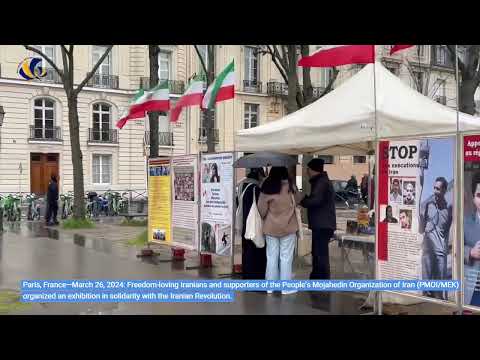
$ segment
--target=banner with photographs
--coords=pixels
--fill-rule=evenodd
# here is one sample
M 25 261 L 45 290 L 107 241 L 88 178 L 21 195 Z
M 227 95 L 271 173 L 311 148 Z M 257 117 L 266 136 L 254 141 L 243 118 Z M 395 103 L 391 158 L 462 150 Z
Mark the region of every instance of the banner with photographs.
M 470 135 L 464 137 L 464 217 L 463 221 L 464 261 L 464 276 L 463 280 L 464 302 L 465 305 L 480 307 L 480 135 Z
M 214 154 L 202 154 L 201 161 L 201 238 L 200 251 L 220 255 L 231 255 L 232 247 L 233 193 L 234 186 L 233 181 L 233 167 L 234 157 L 233 153 L 218 153 Z
M 149 159 L 148 166 L 148 242 L 167 243 L 171 243 L 171 167 L 169 159 Z
M 452 279 L 452 269 L 454 269 L 453 250 L 455 228 L 454 181 L 455 137 L 400 141 L 381 141 L 379 145 L 379 204 L 378 245 L 379 279 L 440 280 Z M 437 299 L 454 301 L 454 294 L 441 291 L 430 291 L 417 294 Z
M 173 198 L 172 211 L 173 209 L 172 220 L 172 233 L 173 243 L 191 249 L 198 249 L 198 157 L 195 155 L 179 156 L 172 158 Z

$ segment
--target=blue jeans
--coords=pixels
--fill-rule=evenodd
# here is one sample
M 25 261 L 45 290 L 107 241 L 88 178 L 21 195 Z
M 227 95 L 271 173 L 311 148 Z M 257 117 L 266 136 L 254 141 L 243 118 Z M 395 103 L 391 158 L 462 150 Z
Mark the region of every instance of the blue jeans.
M 283 237 L 274 237 L 266 234 L 266 253 L 267 257 L 266 280 L 291 280 L 292 274 L 292 265 L 295 245 L 296 237 L 296 232 Z

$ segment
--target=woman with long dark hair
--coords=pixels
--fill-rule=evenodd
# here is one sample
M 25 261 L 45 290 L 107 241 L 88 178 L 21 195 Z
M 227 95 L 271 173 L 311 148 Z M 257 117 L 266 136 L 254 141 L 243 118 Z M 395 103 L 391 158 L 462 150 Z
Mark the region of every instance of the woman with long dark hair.
M 269 175 L 262 185 L 260 197 L 258 203 L 258 209 L 263 221 L 263 229 L 266 239 L 266 249 L 267 259 L 266 280 L 291 280 L 292 276 L 292 266 L 294 251 L 296 240 L 296 233 L 301 225 L 297 223 L 295 208 L 300 200 L 299 195 L 296 196 L 295 188 L 292 181 L 289 176 L 287 168 L 283 167 L 273 167 Z M 282 294 L 289 294 L 297 291 L 282 291 Z
M 265 279 L 266 263 L 266 248 L 257 248 L 251 240 L 245 239 L 246 221 L 252 205 L 253 205 L 254 191 L 257 204 L 260 193 L 260 187 L 262 182 L 265 178 L 265 174 L 263 168 L 251 168 L 246 178 L 239 185 L 238 203 L 237 206 L 241 204 L 242 208 L 242 277 L 245 279 Z
M 212 183 L 218 183 L 220 182 L 220 178 L 218 174 L 218 165 L 215 163 L 214 162 L 211 166 L 212 175 L 210 181 Z

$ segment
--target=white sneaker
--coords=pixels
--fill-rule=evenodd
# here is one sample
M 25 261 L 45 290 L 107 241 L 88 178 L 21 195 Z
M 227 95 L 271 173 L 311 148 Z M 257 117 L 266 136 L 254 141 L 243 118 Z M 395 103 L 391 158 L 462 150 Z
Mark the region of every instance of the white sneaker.
M 286 295 L 293 294 L 299 292 L 296 290 L 282 290 L 282 295 Z

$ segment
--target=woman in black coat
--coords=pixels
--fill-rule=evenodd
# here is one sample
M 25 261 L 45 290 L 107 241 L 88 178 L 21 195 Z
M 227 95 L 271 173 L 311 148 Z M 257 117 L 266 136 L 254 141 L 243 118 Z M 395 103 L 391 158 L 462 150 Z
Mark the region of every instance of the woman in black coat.
M 258 203 L 258 198 L 260 194 L 260 184 L 266 176 L 262 168 L 250 169 L 247 179 L 240 190 L 240 196 L 246 188 L 248 186 L 248 188 L 243 196 L 243 201 L 242 205 L 243 209 L 242 240 L 242 275 L 244 279 L 265 279 L 266 263 L 266 248 L 257 248 L 252 240 L 245 239 L 246 223 L 249 212 L 253 203 L 253 191 L 255 191 L 256 200 Z M 254 184 L 249 186 L 252 182 Z

